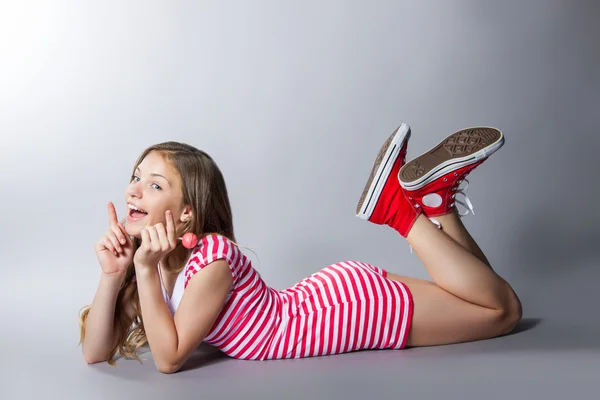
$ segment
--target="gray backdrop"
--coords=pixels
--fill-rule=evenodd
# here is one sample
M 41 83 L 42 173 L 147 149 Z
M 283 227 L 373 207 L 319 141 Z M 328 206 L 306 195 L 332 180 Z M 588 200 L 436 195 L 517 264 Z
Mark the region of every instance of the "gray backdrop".
M 29 398 L 52 393 L 70 398 L 120 398 L 137 393 L 145 398 L 196 393 L 226 398 L 243 392 L 247 396 L 400 398 L 407 390 L 414 396 L 481 396 L 525 395 L 536 390 L 551 397 L 598 388 L 600 315 L 599 271 L 598 148 L 600 1 L 177 1 L 101 1 L 94 2 L 1 0 L 0 5 L 0 195 L 2 349 L 0 398 Z M 521 334 L 478 343 L 394 352 L 366 352 L 314 359 L 252 363 L 225 359 L 171 376 L 157 373 L 152 362 L 119 361 L 118 370 L 103 364 L 87 367 L 78 346 L 78 308 L 91 302 L 101 273 L 92 246 L 107 228 L 106 201 L 114 201 L 120 218 L 125 215 L 124 193 L 134 161 L 146 146 L 168 140 L 184 141 L 211 153 L 224 173 L 231 198 L 237 240 L 257 253 L 245 251 L 268 284 L 281 290 L 333 262 L 356 258 L 405 275 L 428 276 L 404 239 L 389 228 L 369 224 L 353 214 L 380 145 L 402 121 L 414 129 L 407 158 L 413 158 L 456 130 L 473 125 L 497 126 L 505 133 L 506 145 L 470 176 L 468 192 L 477 213 L 463 220 L 498 272 L 510 282 L 522 300 L 525 320 Z

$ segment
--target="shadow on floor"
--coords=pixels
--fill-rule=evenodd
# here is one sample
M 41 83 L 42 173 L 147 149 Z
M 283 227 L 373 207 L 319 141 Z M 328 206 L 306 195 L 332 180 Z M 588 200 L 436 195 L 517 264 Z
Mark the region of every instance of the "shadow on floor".
M 534 328 L 539 325 L 542 321 L 542 319 L 540 318 L 523 318 L 518 324 L 513 331 L 506 335 L 504 336 L 508 336 L 527 331 Z
M 192 355 L 181 368 L 180 372 L 192 370 L 203 367 L 222 362 L 231 359 L 219 350 L 213 347 L 203 343 Z
M 550 320 L 539 318 L 524 318 L 510 334 L 487 340 L 440 346 L 407 349 L 407 350 L 417 352 L 423 351 L 427 352 L 431 351 L 437 355 L 445 354 L 496 353 L 524 352 L 555 351 L 600 351 L 600 327 L 571 322 Z
M 579 350 L 595 352 L 600 350 L 600 327 L 589 326 L 562 321 L 557 321 L 539 318 L 524 318 L 511 333 L 497 338 L 472 342 L 448 345 L 416 348 L 409 348 L 401 351 L 406 351 L 417 357 L 425 354 L 438 356 L 521 352 L 526 353 L 534 352 L 573 351 Z M 207 344 L 205 349 L 196 352 L 180 371 L 191 370 L 232 359 Z M 373 350 L 365 350 L 369 353 Z
M 448 345 L 408 348 L 399 351 L 398 356 L 420 359 L 433 357 L 437 358 L 449 356 L 480 355 L 521 353 L 525 354 L 562 351 L 573 351 L 600 352 L 600 326 L 595 326 L 538 318 L 524 318 L 511 333 L 493 339 Z M 210 345 L 203 343 L 192 355 L 180 370 L 180 372 L 194 370 L 234 360 Z M 144 381 L 148 379 L 147 374 L 141 369 L 130 367 L 127 374 L 128 379 L 139 379 Z M 150 350 L 145 346 L 140 355 L 150 359 L 147 363 L 152 364 Z M 379 350 L 365 350 L 358 352 L 353 352 L 357 357 L 361 353 L 365 355 L 379 352 Z M 122 372 L 104 367 L 101 371 L 121 376 Z M 393 350 L 382 351 L 383 360 L 394 354 Z

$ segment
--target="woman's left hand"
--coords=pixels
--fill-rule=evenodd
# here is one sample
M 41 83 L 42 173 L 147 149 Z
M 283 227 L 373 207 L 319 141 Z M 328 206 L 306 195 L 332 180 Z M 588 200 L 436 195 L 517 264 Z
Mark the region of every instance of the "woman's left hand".
M 136 266 L 149 267 L 155 268 L 162 258 L 176 248 L 177 240 L 175 233 L 175 225 L 172 213 L 168 209 L 165 214 L 166 216 L 166 227 L 161 223 L 146 227 L 141 230 L 141 236 L 142 242 L 140 246 L 137 250 L 134 256 L 133 261 Z

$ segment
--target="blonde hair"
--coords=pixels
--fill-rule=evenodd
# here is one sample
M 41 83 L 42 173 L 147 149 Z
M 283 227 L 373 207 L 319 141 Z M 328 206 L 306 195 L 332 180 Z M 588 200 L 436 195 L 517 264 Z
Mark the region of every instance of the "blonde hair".
M 181 206 L 191 206 L 193 217 L 178 227 L 176 233 L 179 237 L 188 232 L 194 232 L 198 237 L 199 241 L 204 237 L 211 234 L 217 234 L 227 238 L 237 245 L 234 233 L 232 213 L 227 190 L 222 173 L 212 158 L 205 152 L 185 143 L 170 141 L 150 146 L 139 156 L 133 168 L 133 172 L 151 151 L 155 151 L 164 156 L 166 161 L 178 171 L 183 194 Z M 114 317 L 114 334 L 115 342 L 107 360 L 110 365 L 116 365 L 113 359 L 117 351 L 126 358 L 141 360 L 137 355 L 137 350 L 147 342 L 139 302 L 137 286 L 134 281 L 135 267 L 133 262 L 128 266 L 117 296 Z M 193 251 L 178 243 L 177 247 L 165 257 L 166 266 L 173 273 L 180 273 Z M 91 304 L 81 308 L 79 314 L 80 336 L 79 344 L 83 343 L 85 336 L 85 327 Z M 135 318 L 131 318 L 123 311 L 128 302 L 135 312 Z M 141 239 L 132 238 L 134 254 L 141 244 Z

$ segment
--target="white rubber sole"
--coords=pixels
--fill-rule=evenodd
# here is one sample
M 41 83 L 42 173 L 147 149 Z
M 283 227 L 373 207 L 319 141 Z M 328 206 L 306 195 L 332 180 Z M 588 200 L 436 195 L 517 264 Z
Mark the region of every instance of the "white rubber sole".
M 402 123 L 395 131 L 387 147 L 379 165 L 375 166 L 376 171 L 373 175 L 366 193 L 363 193 L 363 199 L 356 216 L 367 221 L 371 216 L 395 162 L 396 162 L 402 148 L 411 135 L 411 131 L 409 125 Z
M 488 157 L 502 147 L 505 141 L 504 136 L 497 128 L 489 127 L 479 127 L 498 130 L 501 133 L 499 139 L 482 149 L 470 155 L 463 157 L 452 158 L 435 166 L 422 176 L 415 180 L 410 182 L 404 182 L 400 177 L 400 171 L 398 177 L 401 187 L 406 190 L 413 191 L 421 188 L 434 181 L 438 178 L 456 170 L 477 162 Z M 427 153 L 437 148 L 449 138 L 445 138 L 429 150 L 425 153 Z

